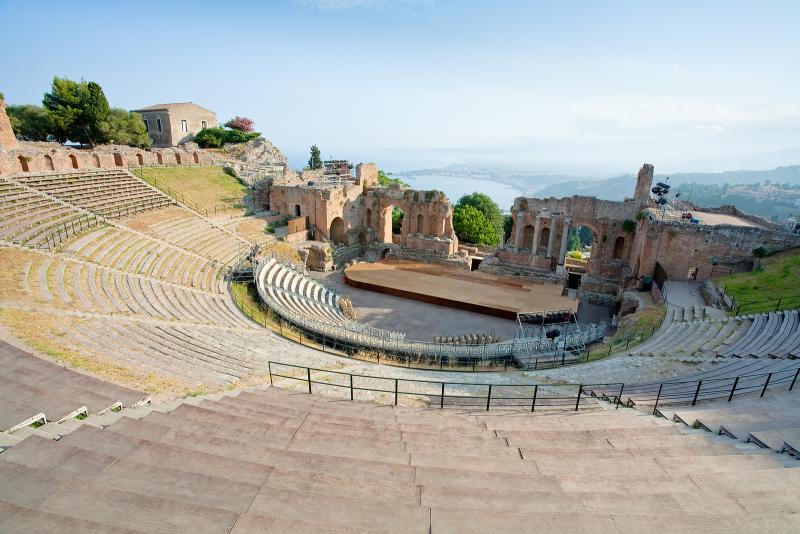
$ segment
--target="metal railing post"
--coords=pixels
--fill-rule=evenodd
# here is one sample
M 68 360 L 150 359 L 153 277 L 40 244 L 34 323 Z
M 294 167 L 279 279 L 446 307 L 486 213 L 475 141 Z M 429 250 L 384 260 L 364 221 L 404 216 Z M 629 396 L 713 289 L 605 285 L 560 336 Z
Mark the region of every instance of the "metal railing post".
M 395 384 L 394 401 L 394 405 L 397 406 L 398 404 L 398 379 L 395 379 Z
M 491 398 L 492 388 L 492 384 L 489 384 L 488 394 L 487 396 L 486 411 L 489 411 L 490 407 Z
M 760 397 L 763 397 L 766 391 L 771 379 L 773 373 L 771 371 L 768 375 L 760 395 Z
M 272 387 L 273 383 L 273 378 L 271 368 L 271 362 L 268 362 L 269 375 L 270 379 L 270 384 Z
M 660 399 L 661 392 L 663 387 L 663 383 L 659 384 L 659 388 L 658 392 L 653 411 L 653 415 L 656 415 L 657 411 L 657 407 Z
M 698 385 L 695 392 L 692 403 L 690 404 L 693 406 L 695 405 L 701 388 L 703 382 L 702 378 L 700 381 L 699 379 Z
M 350 397 L 351 401 L 354 400 L 354 396 L 353 379 L 353 375 L 351 374 L 349 375 L 350 385 Z
M 798 367 L 798 368 L 796 371 L 792 381 L 789 388 L 789 391 L 793 391 L 792 390 L 797 380 L 798 376 L 800 373 L 800 367 Z
M 578 411 L 583 387 L 580 383 L 578 390 L 578 392 L 575 407 L 575 411 Z
M 533 413 L 535 409 L 536 401 L 538 393 L 538 384 L 534 386 L 534 394 L 532 400 L 531 408 L 531 412 Z
M 311 377 L 310 368 L 306 368 L 307 370 L 308 391 L 309 394 L 313 393 L 312 392 L 312 386 Z
M 620 389 L 619 393 L 617 397 L 617 401 L 616 404 L 615 409 L 618 409 L 619 405 L 620 405 L 621 399 L 624 389 L 624 383 L 622 383 Z
M 440 407 L 440 409 L 443 409 L 444 404 L 445 390 L 445 382 L 442 382 L 441 387 Z
M 739 380 L 739 376 L 736 376 L 731 391 L 728 398 L 729 403 L 732 399 L 734 395 Z

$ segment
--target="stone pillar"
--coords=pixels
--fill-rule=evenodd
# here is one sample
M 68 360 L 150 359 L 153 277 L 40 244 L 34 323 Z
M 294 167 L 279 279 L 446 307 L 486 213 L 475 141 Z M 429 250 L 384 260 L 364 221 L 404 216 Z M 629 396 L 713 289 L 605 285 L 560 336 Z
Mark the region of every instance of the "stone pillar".
M 536 214 L 535 220 L 534 233 L 532 247 L 532 257 L 537 257 L 537 251 L 540 239 L 541 227 L 541 216 Z
M 524 218 L 524 212 L 519 212 L 517 216 L 517 220 L 515 225 L 515 229 L 514 244 L 513 246 L 514 252 L 518 252 L 521 244 L 520 242 L 521 238 Z
M 550 230 L 546 258 L 551 258 L 553 254 L 553 250 L 555 241 L 555 233 L 556 235 L 555 228 L 557 219 L 557 215 L 553 214 L 552 213 L 550 223 Z
M 563 221 L 563 225 L 561 243 L 560 251 L 558 259 L 558 265 L 563 265 L 565 256 L 567 251 L 568 239 L 568 235 L 571 219 L 565 217 Z

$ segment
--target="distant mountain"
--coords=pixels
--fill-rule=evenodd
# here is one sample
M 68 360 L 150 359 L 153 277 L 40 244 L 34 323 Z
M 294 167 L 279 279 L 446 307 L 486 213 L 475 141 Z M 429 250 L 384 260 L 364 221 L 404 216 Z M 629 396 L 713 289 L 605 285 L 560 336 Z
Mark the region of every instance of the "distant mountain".
M 769 179 L 772 183 L 781 183 L 800 184 L 800 165 L 796 165 L 768 170 L 741 170 L 718 173 L 678 173 L 669 175 L 669 183 L 676 185 L 692 183 L 704 185 L 742 184 L 761 183 Z M 601 180 L 575 180 L 549 185 L 535 192 L 537 197 L 564 197 L 576 195 L 591 196 L 608 200 L 619 200 L 633 195 L 636 179 L 634 175 L 623 175 Z M 667 175 L 656 175 L 655 180 L 662 181 L 666 179 Z

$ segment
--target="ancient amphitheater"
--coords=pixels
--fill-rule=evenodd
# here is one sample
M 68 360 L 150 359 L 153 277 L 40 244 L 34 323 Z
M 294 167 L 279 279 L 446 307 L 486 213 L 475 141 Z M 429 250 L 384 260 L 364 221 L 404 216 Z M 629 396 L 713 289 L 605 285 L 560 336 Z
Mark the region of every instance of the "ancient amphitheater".
M 796 468 L 800 441 L 797 388 L 800 327 L 797 310 L 731 317 L 714 308 L 668 301 L 665 317 L 648 340 L 596 362 L 580 363 L 606 332 L 603 320 L 568 323 L 554 342 L 543 329 L 501 340 L 482 333 L 431 341 L 357 317 L 332 281 L 277 253 L 274 239 L 248 230 L 252 216 L 207 218 L 113 162 L 104 168 L 14 169 L 0 175 L 3 337 L 10 341 L 0 344 L 0 532 L 302 532 L 449 533 L 494 532 L 797 532 L 800 528 L 800 469 Z M 421 204 L 420 219 L 406 218 L 402 242 L 386 246 L 390 254 L 463 260 L 450 236 L 446 199 L 374 188 L 367 196 L 366 221 L 392 197 L 411 213 Z M 521 199 L 514 207 L 519 227 L 491 267 L 563 272 L 556 232 L 581 218 L 577 199 L 572 219 L 534 215 L 534 203 Z M 622 261 L 636 253 L 620 234 L 587 268 L 598 276 L 586 289 L 587 300 L 613 281 L 632 277 Z M 263 305 L 254 308 L 230 290 L 237 276 L 252 277 Z M 350 230 L 332 217 L 330 224 L 317 224 L 346 253 Z M 290 185 L 276 186 L 269 200 L 277 211 L 295 211 Z M 350 195 L 329 184 L 294 187 L 304 195 Z M 155 393 L 154 384 L 191 393 L 174 399 Z M 606 221 L 608 236 L 620 228 Z

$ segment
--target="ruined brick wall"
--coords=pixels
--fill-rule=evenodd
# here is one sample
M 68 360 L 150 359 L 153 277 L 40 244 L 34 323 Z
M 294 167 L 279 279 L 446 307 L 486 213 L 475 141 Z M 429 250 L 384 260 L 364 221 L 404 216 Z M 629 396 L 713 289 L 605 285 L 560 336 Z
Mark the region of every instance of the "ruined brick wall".
M 27 172 L 41 172 L 126 167 L 204 165 L 210 164 L 212 160 L 210 153 L 191 145 L 168 149 L 143 150 L 133 147 L 118 145 L 101 145 L 91 149 L 75 149 L 52 143 L 19 142 L 17 149 L 0 150 L 0 174 L 11 174 Z
M 15 136 L 5 109 L 5 102 L 0 98 L 0 149 L 14 149 L 18 147 L 18 143 Z
M 356 182 L 364 187 L 376 187 L 378 184 L 378 169 L 376 163 L 359 163 L 356 167 Z
M 690 272 L 694 279 L 701 281 L 720 275 L 747 270 L 752 264 L 754 250 L 760 247 L 772 252 L 800 246 L 800 235 L 777 232 L 769 228 L 765 228 L 725 225 L 697 225 L 676 221 L 661 221 L 649 215 L 641 221 L 637 231 L 637 243 L 636 273 L 638 278 L 654 275 L 656 261 L 663 266 L 669 279 L 679 280 L 686 279 Z

